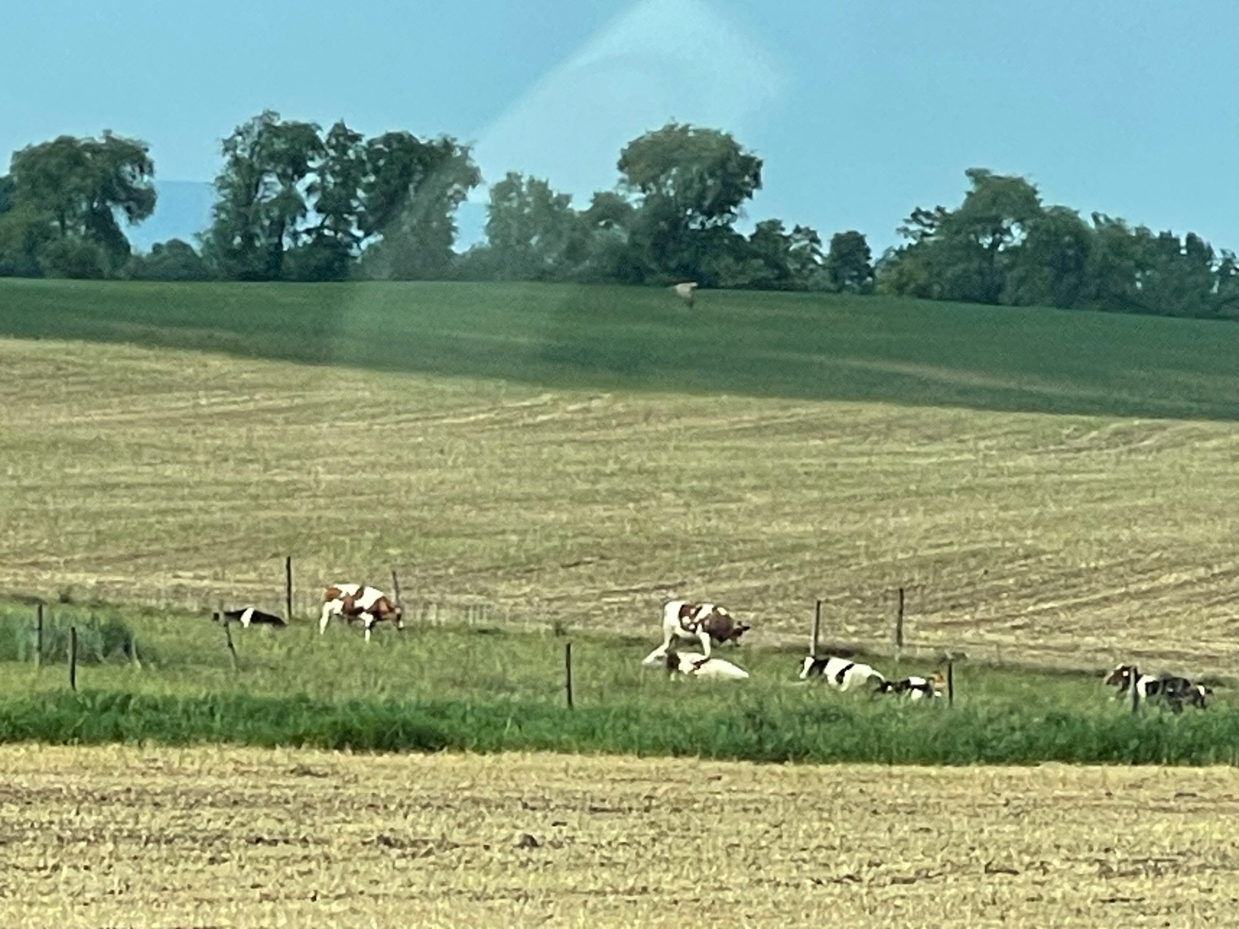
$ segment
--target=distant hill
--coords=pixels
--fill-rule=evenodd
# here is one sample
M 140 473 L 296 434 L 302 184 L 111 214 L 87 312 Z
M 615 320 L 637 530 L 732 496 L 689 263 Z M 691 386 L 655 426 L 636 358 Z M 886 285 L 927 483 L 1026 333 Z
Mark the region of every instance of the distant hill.
M 210 224 L 210 212 L 214 197 L 214 187 L 209 181 L 155 181 L 157 198 L 155 211 L 150 218 L 138 225 L 125 230 L 134 250 L 148 251 L 154 243 L 177 238 L 196 245 L 195 234 L 204 230 Z

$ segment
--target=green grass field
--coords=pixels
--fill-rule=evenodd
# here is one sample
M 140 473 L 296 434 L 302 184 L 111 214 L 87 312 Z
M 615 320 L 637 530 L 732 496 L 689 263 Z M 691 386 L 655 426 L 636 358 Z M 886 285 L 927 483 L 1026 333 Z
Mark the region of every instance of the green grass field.
M 356 631 L 334 625 L 322 636 L 308 621 L 283 629 L 233 627 L 237 665 L 233 667 L 221 627 L 199 616 L 57 605 L 48 609 L 44 664 L 6 662 L 0 685 L 0 741 L 197 743 L 214 742 L 391 751 L 458 749 L 475 751 L 538 750 L 678 755 L 761 761 L 864 762 L 928 764 L 1023 763 L 1046 760 L 1087 763 L 1239 763 L 1239 719 L 1229 686 L 1220 689 L 1211 709 L 1175 715 L 1153 704 L 1135 714 L 1094 676 L 962 663 L 955 669 L 955 699 L 914 702 L 798 682 L 799 651 L 726 647 L 720 653 L 750 670 L 749 681 L 720 683 L 672 679 L 638 665 L 650 642 L 632 636 L 532 634 L 499 626 L 420 626 L 401 633 L 383 627 L 368 646 Z M 63 632 L 70 623 L 87 630 L 103 625 L 125 628 L 137 641 L 136 657 L 119 651 L 78 665 L 76 694 L 68 692 Z M 14 640 L 30 638 L 31 609 L 12 605 L 0 611 L 0 658 Z M 890 677 L 927 672 L 934 662 L 870 658 Z M 572 644 L 574 709 L 564 707 L 564 645 Z

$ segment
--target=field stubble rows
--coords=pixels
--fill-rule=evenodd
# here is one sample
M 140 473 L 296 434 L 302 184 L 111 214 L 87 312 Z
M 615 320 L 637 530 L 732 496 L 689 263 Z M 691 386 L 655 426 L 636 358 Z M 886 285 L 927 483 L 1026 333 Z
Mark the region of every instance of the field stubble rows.
M 1239 498 L 1239 438 L 1232 424 L 985 412 L 858 403 L 533 389 L 501 383 L 363 372 L 119 346 L 0 340 L 0 431 L 5 439 L 0 586 L 12 592 L 210 608 L 223 596 L 281 608 L 281 555 L 296 557 L 299 610 L 309 613 L 319 583 L 346 577 L 381 581 L 400 565 L 407 600 L 483 603 L 513 621 L 654 630 L 660 601 L 673 596 L 714 598 L 756 623 L 756 643 L 806 632 L 814 598 L 823 598 L 827 639 L 889 643 L 895 587 L 909 587 L 908 638 L 926 648 L 959 647 L 974 655 L 1102 665 L 1120 657 L 1171 662 L 1185 673 L 1232 671 L 1239 656 L 1235 602 L 1239 560 L 1233 549 L 1239 514 L 1224 502 Z
M 331 925 L 682 926 L 685 922 L 770 927 L 813 923 L 991 927 L 1204 925 L 1223 921 L 1239 899 L 1239 858 L 1227 825 L 1239 814 L 1239 774 L 1232 769 L 1085 768 L 1069 767 L 933 769 L 844 765 L 825 767 L 765 766 L 685 760 L 536 755 L 357 756 L 296 750 L 5 747 L 0 752 L 6 779 L 0 795 L 0 921 L 10 927 Z

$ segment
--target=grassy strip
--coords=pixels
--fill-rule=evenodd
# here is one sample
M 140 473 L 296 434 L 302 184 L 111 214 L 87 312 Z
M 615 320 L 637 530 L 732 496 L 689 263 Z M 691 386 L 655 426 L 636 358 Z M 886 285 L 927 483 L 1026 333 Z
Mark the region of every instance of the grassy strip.
M 224 742 L 273 747 L 285 745 L 364 751 L 431 751 L 447 749 L 486 752 L 525 750 L 691 756 L 763 762 L 862 762 L 898 764 L 1026 764 L 1040 762 L 1152 764 L 1239 764 L 1239 713 L 1229 712 L 1088 716 L 1057 712 L 1038 715 L 984 708 L 947 710 L 944 706 L 889 703 L 790 707 L 756 697 L 731 702 L 711 712 L 683 712 L 631 703 L 571 710 L 523 702 L 368 701 L 324 702 L 303 697 L 258 698 L 245 695 L 165 696 L 96 691 L 11 700 L 0 706 L 0 742 L 35 741 L 57 744 L 148 742 L 167 744 Z

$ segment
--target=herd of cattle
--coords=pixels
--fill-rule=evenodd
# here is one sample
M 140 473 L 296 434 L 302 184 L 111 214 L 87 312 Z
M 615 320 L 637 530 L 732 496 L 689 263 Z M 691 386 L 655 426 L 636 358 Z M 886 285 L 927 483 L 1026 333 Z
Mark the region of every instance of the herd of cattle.
M 748 672 L 732 662 L 714 655 L 713 648 L 730 642 L 736 645 L 750 626 L 737 621 L 726 608 L 715 604 L 673 600 L 663 606 L 663 642 L 641 661 L 645 668 L 664 668 L 670 675 L 713 680 L 741 680 L 749 678 Z M 911 676 L 891 681 L 874 668 L 841 655 L 808 655 L 803 659 L 799 680 L 821 679 L 843 691 L 864 687 L 876 694 L 894 694 L 913 700 L 940 698 L 946 689 L 946 677 L 938 670 L 926 677 Z M 376 624 L 389 621 L 398 629 L 403 629 L 403 611 L 395 600 L 373 586 L 338 582 L 325 588 L 319 626 L 323 634 L 334 616 L 350 624 L 361 622 L 367 643 Z M 1133 665 L 1119 665 L 1104 680 L 1105 685 L 1117 688 L 1117 696 L 1130 696 L 1133 686 L 1139 699 L 1161 701 L 1177 713 L 1186 705 L 1204 709 L 1212 688 L 1179 676 L 1141 674 Z M 283 620 L 250 608 L 223 613 L 223 621 L 238 621 L 244 626 L 265 621 L 283 625 Z M 701 651 L 679 651 L 677 643 L 699 644 Z

